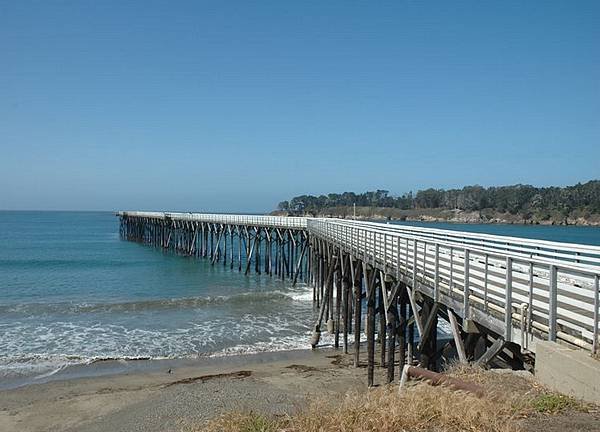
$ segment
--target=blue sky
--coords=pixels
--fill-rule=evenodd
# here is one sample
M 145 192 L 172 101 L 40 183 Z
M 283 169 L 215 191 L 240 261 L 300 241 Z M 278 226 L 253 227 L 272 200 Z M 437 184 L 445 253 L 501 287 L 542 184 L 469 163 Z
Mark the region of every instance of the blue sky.
M 352 2 L 348 1 L 262 2 L 0 1 L 0 209 L 155 209 L 257 212 L 273 209 L 279 201 L 300 194 L 387 189 L 396 194 L 428 187 L 460 187 L 467 184 L 496 185 L 508 184 L 565 185 L 600 177 L 600 1 Z

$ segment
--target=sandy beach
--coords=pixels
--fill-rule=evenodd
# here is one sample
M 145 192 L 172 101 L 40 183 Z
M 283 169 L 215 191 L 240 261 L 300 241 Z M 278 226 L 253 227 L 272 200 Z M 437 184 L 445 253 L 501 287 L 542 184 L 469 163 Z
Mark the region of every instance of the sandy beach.
M 340 355 L 341 351 L 324 349 L 313 351 L 293 351 L 181 361 L 156 361 L 136 364 L 120 373 L 105 373 L 118 369 L 119 365 L 102 365 L 94 371 L 94 365 L 88 366 L 88 374 L 96 376 L 62 379 L 0 391 L 0 432 L 20 431 L 24 432 L 43 431 L 181 431 L 222 413 L 232 411 L 257 411 L 265 413 L 291 413 L 304 406 L 309 398 L 327 395 L 342 395 L 351 389 L 366 389 L 366 376 L 364 368 L 347 367 L 352 358 Z
M 227 413 L 255 413 L 265 416 L 302 413 L 315 399 L 337 403 L 349 392 L 355 391 L 363 394 L 367 391 L 365 367 L 352 367 L 352 355 L 343 355 L 341 350 L 321 349 L 317 350 L 286 351 L 215 358 L 134 362 L 110 361 L 88 366 L 85 370 L 68 371 L 48 382 L 0 391 L 0 432 L 66 431 L 71 432 L 131 431 L 158 432 L 194 432 L 200 430 L 206 421 Z M 517 421 L 518 430 L 529 432 L 541 430 L 556 432 L 567 430 L 600 431 L 599 409 L 590 406 L 584 409 L 568 408 L 552 415 L 530 413 Z M 488 375 L 477 372 L 471 378 L 476 380 L 485 377 L 486 386 L 494 386 L 504 394 L 536 393 L 541 389 L 531 375 L 501 371 Z M 375 371 L 375 383 L 382 384 L 385 379 L 385 369 L 377 367 Z M 455 397 L 460 401 L 467 396 L 457 393 Z

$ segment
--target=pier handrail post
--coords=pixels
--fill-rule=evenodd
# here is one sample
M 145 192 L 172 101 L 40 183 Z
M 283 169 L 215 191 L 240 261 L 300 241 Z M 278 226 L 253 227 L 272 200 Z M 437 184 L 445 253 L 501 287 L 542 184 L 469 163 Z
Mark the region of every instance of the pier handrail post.
M 592 353 L 597 355 L 598 351 L 599 324 L 599 318 L 600 296 L 600 288 L 599 275 L 595 275 L 594 280 L 594 311 L 593 315 L 594 323 L 593 334 Z
M 465 319 L 469 318 L 469 266 L 470 252 L 467 248 L 464 251 L 464 279 L 463 283 L 464 291 L 463 303 L 464 313 L 464 317 Z
M 505 341 L 511 341 L 512 333 L 512 269 L 513 259 L 510 257 L 506 257 L 506 273 L 505 296 Z
M 557 267 L 551 264 L 549 272 L 549 324 L 548 341 L 556 341 L 557 323 L 557 279 Z
M 439 302 L 440 291 L 439 283 L 440 279 L 439 264 L 439 245 L 437 242 L 435 245 L 435 263 L 434 296 L 434 301 Z
M 387 243 L 388 235 L 386 232 L 384 235 L 384 243 L 383 241 L 384 247 L 383 245 L 384 253 L 384 272 L 388 273 L 387 272 L 388 263 L 387 252 Z
M 413 273 L 412 277 L 413 285 L 412 289 L 416 289 L 417 273 L 417 239 L 413 240 Z

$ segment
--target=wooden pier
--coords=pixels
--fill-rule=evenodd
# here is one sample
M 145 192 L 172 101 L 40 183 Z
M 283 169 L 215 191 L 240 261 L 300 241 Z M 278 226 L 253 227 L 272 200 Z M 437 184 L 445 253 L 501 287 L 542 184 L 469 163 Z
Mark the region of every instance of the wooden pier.
M 210 259 L 213 265 L 220 264 L 247 274 L 251 271 L 310 284 L 317 313 L 311 344 L 318 347 L 321 331 L 334 333 L 334 347 L 353 352 L 357 367 L 361 349 L 366 349 L 368 385 L 373 385 L 375 366 L 387 368 L 387 382 L 397 379 L 404 364 L 418 364 L 432 370 L 438 369 L 442 359 L 452 352 L 463 362 L 475 362 L 483 366 L 491 362 L 514 368 L 529 367 L 535 360 L 536 344 L 541 341 L 552 341 L 595 354 L 599 352 L 599 301 L 600 247 L 464 232 L 349 220 L 314 218 L 154 212 L 119 212 L 121 238 L 145 243 L 181 254 Z M 452 342 L 439 344 L 437 327 L 440 319 L 447 321 L 452 331 Z
M 210 259 L 212 264 L 218 263 L 248 274 L 253 267 L 255 272 L 259 274 L 263 273 L 283 278 L 292 278 L 294 282 L 306 276 L 306 267 L 304 257 L 308 248 L 308 235 L 305 218 L 273 218 L 266 216 L 249 216 L 178 213 L 136 212 L 120 212 L 121 221 L 120 234 L 123 239 L 145 243 L 184 255 L 200 257 Z

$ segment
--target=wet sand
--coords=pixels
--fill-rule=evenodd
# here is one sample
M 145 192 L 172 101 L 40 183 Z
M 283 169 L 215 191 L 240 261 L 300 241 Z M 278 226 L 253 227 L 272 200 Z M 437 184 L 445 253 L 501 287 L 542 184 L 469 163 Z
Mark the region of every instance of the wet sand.
M 158 361 L 125 365 L 119 362 L 88 366 L 87 371 L 81 369 L 63 373 L 53 381 L 0 391 L 0 431 L 83 431 L 181 431 L 192 425 L 198 425 L 210 418 L 228 411 L 259 411 L 263 413 L 292 413 L 305 405 L 310 398 L 326 395 L 339 396 L 350 390 L 366 389 L 366 369 L 349 367 L 352 357 L 341 355 L 341 351 L 323 349 L 314 351 L 296 351 L 180 361 Z M 89 376 L 79 378 L 85 371 Z

